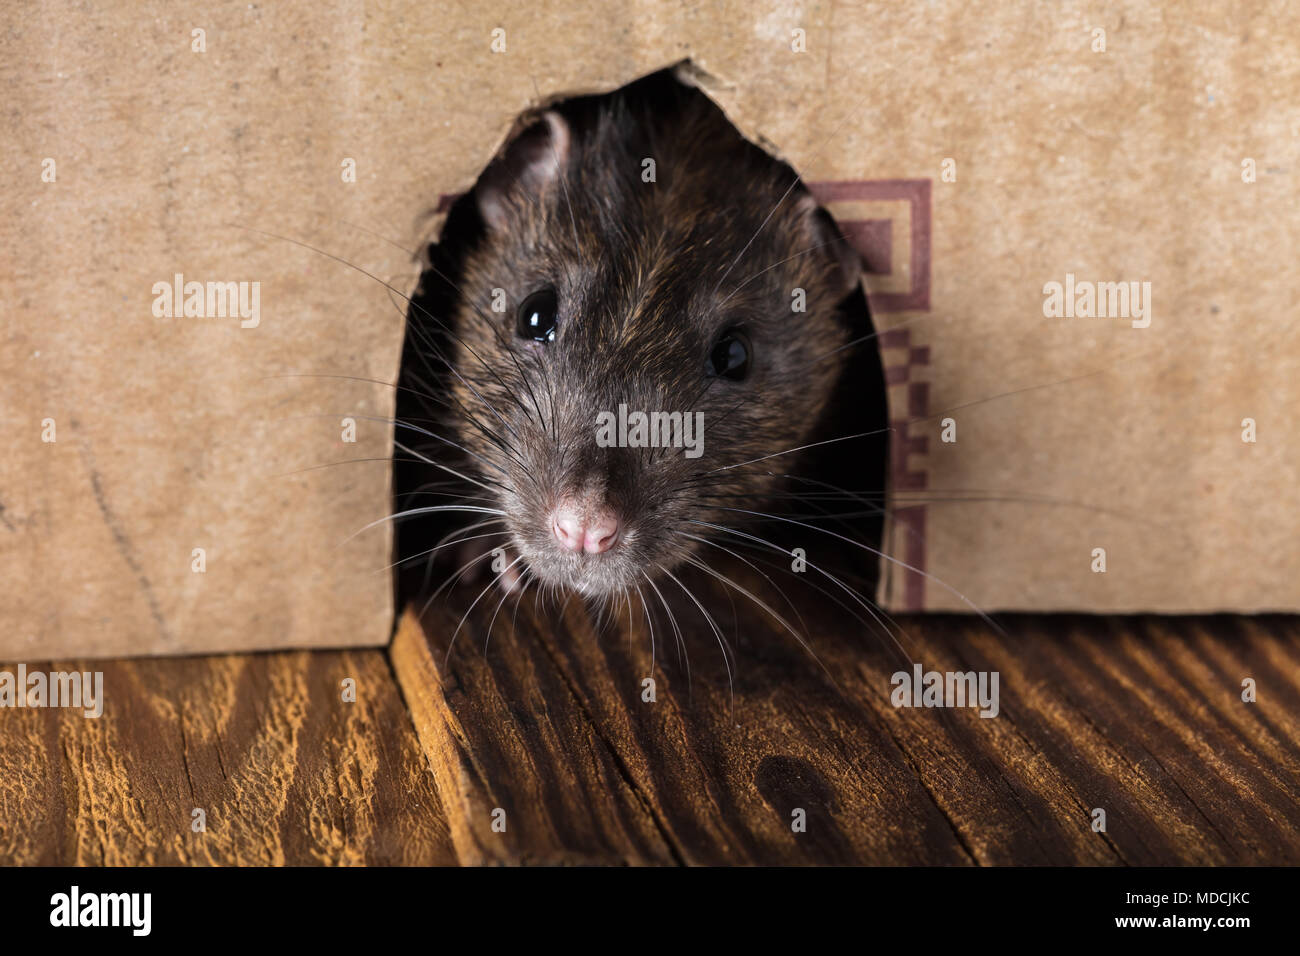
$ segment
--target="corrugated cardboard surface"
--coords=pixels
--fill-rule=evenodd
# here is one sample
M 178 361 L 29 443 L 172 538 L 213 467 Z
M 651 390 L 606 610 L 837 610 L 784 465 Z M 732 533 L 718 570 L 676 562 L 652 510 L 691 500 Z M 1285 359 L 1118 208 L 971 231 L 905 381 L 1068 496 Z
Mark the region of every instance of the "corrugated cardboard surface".
M 1182 610 L 1300 608 L 1296 414 L 1298 398 L 1297 144 L 1300 132 L 1300 21 L 1284 7 L 1248 8 L 1217 1 L 1163 13 L 1144 4 L 853 4 L 391 4 L 54 4 L 8 7 L 0 50 L 5 161 L 11 177 L 3 196 L 0 352 L 0 658 L 376 643 L 389 637 L 388 527 L 344 538 L 388 512 L 388 469 L 381 460 L 299 470 L 388 452 L 390 390 L 356 381 L 274 376 L 330 374 L 394 381 L 404 303 L 371 277 L 264 231 L 311 243 L 408 292 L 417 273 L 409 255 L 429 233 L 437 197 L 469 186 L 518 111 L 543 95 L 607 89 L 688 56 L 713 79 L 705 86 L 745 132 L 818 183 L 921 182 L 930 190 L 928 303 L 880 313 L 894 379 L 894 420 L 908 423 L 899 504 L 924 508 L 921 568 L 949 585 L 888 582 L 891 606 L 979 607 Z M 261 325 L 244 330 L 237 319 L 155 318 L 152 286 L 179 273 L 188 280 L 261 282 Z M 1044 318 L 1043 285 L 1079 279 L 1152 283 L 1152 321 Z M 915 214 L 908 202 L 874 198 L 836 211 L 843 219 L 890 220 L 890 275 L 872 277 L 873 294 L 913 287 Z M 891 550 L 904 561 L 916 536 L 896 528 Z M 957 420 L 957 443 L 939 441 L 941 417 Z M 343 416 L 357 418 L 357 443 L 340 441 Z M 1258 442 L 1240 441 L 1245 417 L 1257 420 Z M 1091 571 L 1093 548 L 1106 548 L 1107 573 Z M 193 548 L 206 548 L 207 572 L 191 571 Z M 56 160 L 57 182 L 41 182 L 43 159 Z M 56 420 L 57 442 L 41 442 L 43 419 Z M 1242 183 L 1243 159 L 1255 159 L 1257 182 Z M 206 53 L 191 51 L 193 29 L 205 30 Z M 806 30 L 806 52 L 792 52 L 793 30 Z M 493 29 L 505 29 L 505 52 L 492 52 Z M 344 160 L 356 160 L 356 183 L 341 179 Z M 957 182 L 942 181 L 943 160 L 954 159 Z M 1106 52 L 1094 52 L 1094 27 L 1106 30 Z

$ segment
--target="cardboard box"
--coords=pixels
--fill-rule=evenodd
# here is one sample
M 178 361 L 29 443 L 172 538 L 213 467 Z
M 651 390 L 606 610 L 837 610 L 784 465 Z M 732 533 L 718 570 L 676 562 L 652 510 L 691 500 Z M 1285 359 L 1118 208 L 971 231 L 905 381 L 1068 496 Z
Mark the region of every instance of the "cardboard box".
M 894 568 L 881 591 L 888 607 L 1194 611 L 1300 609 L 1300 455 L 1291 418 L 1300 401 L 1295 141 L 1300 128 L 1300 25 L 1294 12 L 1209 2 L 1167 13 L 1142 4 L 866 4 L 416 4 L 403 0 L 372 6 L 120 3 L 6 10 L 0 78 L 8 100 L 0 124 L 10 178 L 3 196 L 0 353 L 0 659 L 385 643 L 391 630 L 390 527 L 355 532 L 387 514 L 392 389 L 355 379 L 396 380 L 404 302 L 419 270 L 413 254 L 435 233 L 438 196 L 467 189 L 524 107 L 553 94 L 608 90 L 684 58 L 743 133 L 793 164 L 877 258 L 870 284 L 898 424 L 890 553 L 934 578 Z M 1124 282 L 1143 290 L 1146 315 L 1054 316 L 1046 286 Z M 245 283 L 247 316 L 169 316 L 159 298 L 177 277 L 205 283 Z M 954 420 L 956 442 L 943 442 L 943 419 Z

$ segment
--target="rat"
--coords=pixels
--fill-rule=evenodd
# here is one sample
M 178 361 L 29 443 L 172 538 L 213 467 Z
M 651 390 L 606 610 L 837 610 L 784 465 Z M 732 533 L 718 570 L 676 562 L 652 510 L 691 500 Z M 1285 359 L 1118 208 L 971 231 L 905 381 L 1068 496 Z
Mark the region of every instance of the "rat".
M 461 253 L 444 310 L 422 316 L 425 328 L 445 332 L 438 347 L 408 330 L 408 354 L 415 349 L 425 370 L 445 364 L 444 392 L 421 459 L 470 482 L 463 500 L 485 533 L 473 536 L 508 555 L 503 581 L 534 580 L 543 588 L 612 600 L 700 558 L 705 544 L 781 493 L 796 460 L 790 453 L 814 442 L 844 378 L 854 333 L 842 306 L 860 287 L 860 257 L 794 171 L 742 136 L 704 92 L 659 73 L 607 95 L 566 100 L 524 113 L 460 206 L 472 237 Z

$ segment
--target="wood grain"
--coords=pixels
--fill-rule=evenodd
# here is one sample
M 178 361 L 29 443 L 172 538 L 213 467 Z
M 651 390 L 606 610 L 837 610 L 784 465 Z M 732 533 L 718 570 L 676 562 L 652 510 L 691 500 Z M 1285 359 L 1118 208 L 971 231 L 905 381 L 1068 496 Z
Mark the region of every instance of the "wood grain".
M 106 709 L 98 720 L 64 709 L 0 709 L 0 864 L 942 864 L 1295 864 L 1300 855 L 1300 621 L 1290 617 L 1151 618 L 1009 617 L 1002 633 L 975 617 L 925 616 L 898 619 L 898 635 L 909 656 L 929 669 L 998 671 L 1001 713 L 987 720 L 968 709 L 895 709 L 889 676 L 906 665 L 879 633 L 824 600 L 796 599 L 781 612 L 808 641 L 816 660 L 771 616 L 684 576 L 736 652 L 724 664 L 714 633 L 683 592 L 663 594 L 683 632 L 690 676 L 662 609 L 655 617 L 655 649 L 638 603 L 600 620 L 576 599 L 562 606 L 485 599 L 458 625 L 475 592 L 458 595 L 420 620 L 407 612 L 387 660 L 381 652 L 305 652 L 81 664 L 104 670 Z M 1257 681 L 1258 701 L 1240 700 L 1245 677 Z M 356 680 L 357 702 L 341 701 L 341 682 Z M 1091 830 L 1092 809 L 1106 810 L 1106 832 Z M 190 829 L 194 808 L 207 811 L 206 832 Z M 807 815 L 806 832 L 791 829 L 796 809 Z M 655 701 L 643 700 L 646 677 L 655 679 Z M 762 584 L 727 571 L 757 595 Z
M 473 593 L 431 610 L 422 622 L 408 611 L 390 653 L 448 814 L 455 850 L 463 863 L 908 864 L 1272 864 L 1300 862 L 1300 626 L 1295 618 L 1008 617 L 1002 634 L 976 617 L 924 616 L 898 619 L 903 646 L 925 669 L 998 671 L 1001 713 L 985 720 L 969 709 L 894 708 L 889 675 L 908 666 L 898 652 L 825 600 L 794 601 L 819 665 L 774 618 L 696 578 L 684 579 L 736 649 L 731 684 L 712 631 L 689 599 L 664 593 L 683 629 L 691 670 L 689 682 L 661 608 L 652 669 L 648 627 L 635 599 L 602 627 L 576 598 L 562 608 L 482 599 L 455 632 Z M 1241 681 L 1257 681 L 1258 702 L 1241 701 Z M 807 832 L 792 833 L 792 812 L 806 811 Z M 656 679 L 656 702 L 641 699 L 645 677 Z M 1091 829 L 1094 807 L 1106 811 L 1106 832 Z M 505 832 L 491 827 L 497 809 L 505 810 Z
M 27 666 L 30 670 L 103 670 L 105 710 L 98 719 L 65 709 L 0 709 L 0 864 L 197 864 L 430 864 L 454 862 L 449 830 L 383 651 L 305 652 Z M 345 677 L 356 681 L 356 702 L 344 703 L 341 688 Z M 206 811 L 206 831 L 192 831 L 193 809 Z

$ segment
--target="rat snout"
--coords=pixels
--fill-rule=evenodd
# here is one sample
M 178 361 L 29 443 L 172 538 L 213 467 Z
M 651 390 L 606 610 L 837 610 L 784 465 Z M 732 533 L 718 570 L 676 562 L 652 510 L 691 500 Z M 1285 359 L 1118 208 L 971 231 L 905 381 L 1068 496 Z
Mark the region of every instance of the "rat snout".
M 610 550 L 618 541 L 620 525 L 617 515 L 605 503 L 593 503 L 574 496 L 564 496 L 558 503 L 552 519 L 552 531 L 562 546 L 571 551 L 590 554 L 598 554 Z

